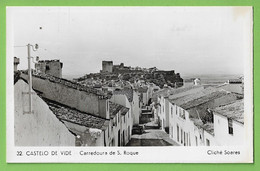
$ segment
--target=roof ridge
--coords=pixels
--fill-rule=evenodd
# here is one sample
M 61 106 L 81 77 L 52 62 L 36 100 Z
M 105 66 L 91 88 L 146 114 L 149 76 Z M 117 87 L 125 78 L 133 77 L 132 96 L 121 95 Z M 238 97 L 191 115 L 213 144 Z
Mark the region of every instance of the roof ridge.
M 67 105 L 57 102 L 53 100 L 51 100 L 45 97 L 43 97 L 39 96 L 47 103 L 48 107 L 49 105 L 58 106 L 59 106 L 67 108 L 71 110 L 73 110 L 81 113 L 84 114 L 91 115 L 89 116 L 95 117 L 106 120 L 110 120 L 108 119 L 107 119 L 98 115 L 96 115 L 82 111 L 79 110 L 73 107 L 71 107 Z
M 47 79 L 52 82 L 59 83 L 57 84 L 62 84 L 68 87 L 80 90 L 81 91 L 85 91 L 85 92 L 94 94 L 102 98 L 108 98 L 108 96 L 107 94 L 103 92 L 90 87 L 88 87 L 84 85 L 77 83 L 77 82 L 62 78 L 56 77 L 51 75 L 40 73 L 33 73 L 32 75 L 39 78 L 43 79 Z M 24 74 L 28 74 L 29 73 L 23 72 Z M 63 82 L 65 83 L 62 83 Z M 71 84 L 73 85 L 70 85 Z

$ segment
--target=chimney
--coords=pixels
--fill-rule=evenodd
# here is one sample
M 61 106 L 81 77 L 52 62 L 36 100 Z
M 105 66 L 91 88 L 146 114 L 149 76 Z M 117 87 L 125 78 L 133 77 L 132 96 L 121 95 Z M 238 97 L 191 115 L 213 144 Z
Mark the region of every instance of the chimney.
M 14 71 L 17 71 L 17 67 L 20 62 L 20 59 L 16 57 L 14 57 Z

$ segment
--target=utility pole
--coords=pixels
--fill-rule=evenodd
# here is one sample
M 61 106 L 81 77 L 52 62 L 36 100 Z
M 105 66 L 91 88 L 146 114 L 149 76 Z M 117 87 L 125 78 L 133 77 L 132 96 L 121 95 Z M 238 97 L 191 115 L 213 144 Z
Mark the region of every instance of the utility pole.
M 32 75 L 31 70 L 31 62 L 30 47 L 32 45 L 28 44 L 27 46 L 28 52 L 28 72 L 29 88 L 29 93 L 28 91 L 29 97 L 29 113 L 31 114 L 33 113 L 32 108 L 32 77 L 31 73 Z
M 29 96 L 29 112 L 27 113 L 31 114 L 33 113 L 32 104 L 32 93 L 33 95 L 32 88 L 32 74 L 31 70 L 32 72 L 31 65 L 31 58 L 34 58 L 32 57 L 31 56 L 30 51 L 30 47 L 32 47 L 32 50 L 35 51 L 38 49 L 38 44 L 35 44 L 35 48 L 33 45 L 29 44 L 27 45 L 28 57 L 28 74 L 29 90 L 28 94 Z

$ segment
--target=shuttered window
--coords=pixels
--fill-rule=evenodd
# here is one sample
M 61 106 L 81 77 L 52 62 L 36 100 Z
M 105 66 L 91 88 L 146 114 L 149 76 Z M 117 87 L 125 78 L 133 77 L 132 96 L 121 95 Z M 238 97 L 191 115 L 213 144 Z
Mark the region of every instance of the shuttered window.
M 233 120 L 229 118 L 228 119 L 228 130 L 229 134 L 233 135 Z

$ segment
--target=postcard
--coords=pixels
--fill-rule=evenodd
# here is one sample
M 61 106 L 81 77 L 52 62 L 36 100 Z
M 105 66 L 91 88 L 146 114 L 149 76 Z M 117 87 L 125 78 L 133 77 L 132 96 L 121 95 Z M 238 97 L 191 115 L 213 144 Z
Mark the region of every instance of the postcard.
M 137 7 L 23 7 L 6 7 L 7 36 L 6 77 L 7 159 L 7 163 L 253 163 L 253 8 L 248 6 L 238 7 Z

